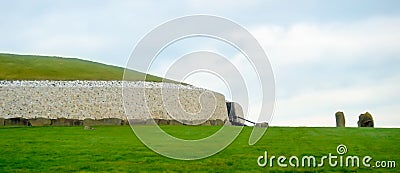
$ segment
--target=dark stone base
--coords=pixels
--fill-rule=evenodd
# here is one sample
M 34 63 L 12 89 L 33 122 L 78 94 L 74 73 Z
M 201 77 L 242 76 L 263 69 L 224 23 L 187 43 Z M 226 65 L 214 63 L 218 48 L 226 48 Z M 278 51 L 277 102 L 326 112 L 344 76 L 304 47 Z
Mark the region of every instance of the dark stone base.
M 224 121 L 220 120 L 210 120 L 204 121 L 199 120 L 194 122 L 194 121 L 183 120 L 182 119 L 183 123 L 179 121 L 175 120 L 158 119 L 154 119 L 154 122 L 158 125 L 191 125 L 210 126 L 222 126 L 224 125 Z M 154 124 L 152 119 L 145 120 L 137 119 L 130 119 L 129 122 L 130 124 L 135 125 L 150 125 Z M 202 124 L 199 124 L 200 123 Z
M 121 120 L 121 125 L 129 125 L 129 121 L 127 120 Z
M 169 120 L 161 119 L 159 119 L 156 121 L 158 125 L 168 125 L 169 124 Z
M 151 119 L 145 120 L 141 119 L 137 119 L 123 120 L 116 118 L 112 118 L 100 119 L 96 120 L 88 118 L 83 120 L 74 119 L 60 118 L 56 119 L 38 118 L 30 119 L 18 118 L 14 118 L 6 119 L 0 118 L 0 126 L 95 126 L 118 125 L 127 125 L 131 124 L 136 125 L 154 125 L 153 120 Z M 202 121 L 198 120 L 196 125 L 191 121 L 183 121 L 184 123 L 176 120 L 154 119 L 154 122 L 158 125 L 190 125 L 213 126 L 223 126 L 225 121 L 219 120 L 212 120 Z
M 52 119 L 51 122 L 52 122 L 51 125 L 54 126 L 81 126 L 83 125 L 83 121 L 82 120 L 74 119 L 59 118 L 57 119 Z
M 115 118 L 109 118 L 101 120 L 103 121 L 103 125 L 123 125 L 123 121 L 121 119 Z
M 28 120 L 23 118 L 11 118 L 9 119 L 5 119 L 4 121 L 4 125 L 7 126 L 30 126 L 30 124 Z
M 50 126 L 51 124 L 51 120 L 46 118 L 34 118 L 36 119 L 32 119 L 28 120 L 32 127 L 33 126 Z
M 217 119 L 218 120 L 210 120 L 211 125 L 214 126 L 223 126 L 224 124 L 225 123 L 221 120 Z
M 211 126 L 212 125 L 210 120 L 209 120 L 205 121 L 205 122 L 200 125 L 202 126 Z
M 169 120 L 169 125 L 184 125 L 182 123 L 176 120 Z
M 87 118 L 89 119 L 84 119 L 83 121 L 83 125 L 86 126 L 95 126 L 112 125 L 121 125 L 123 124 L 121 119 L 113 118 L 102 119 L 96 120 L 91 119 Z
M 100 120 L 96 120 L 88 118 L 86 119 L 84 119 L 83 122 L 83 126 L 98 126 L 102 124 L 102 123 Z

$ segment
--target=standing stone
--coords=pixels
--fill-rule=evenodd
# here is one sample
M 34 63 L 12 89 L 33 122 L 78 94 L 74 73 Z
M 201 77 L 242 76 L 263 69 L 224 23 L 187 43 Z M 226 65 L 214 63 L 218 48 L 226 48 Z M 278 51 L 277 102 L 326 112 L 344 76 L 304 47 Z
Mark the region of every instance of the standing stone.
M 336 120 L 336 127 L 345 127 L 345 120 L 344 113 L 339 111 L 340 112 L 336 112 L 335 114 Z
M 359 118 L 358 123 L 358 127 L 374 127 L 374 122 L 372 116 L 369 112 L 367 112 L 365 113 L 360 115 Z
M 4 126 L 4 118 L 0 118 L 0 126 Z

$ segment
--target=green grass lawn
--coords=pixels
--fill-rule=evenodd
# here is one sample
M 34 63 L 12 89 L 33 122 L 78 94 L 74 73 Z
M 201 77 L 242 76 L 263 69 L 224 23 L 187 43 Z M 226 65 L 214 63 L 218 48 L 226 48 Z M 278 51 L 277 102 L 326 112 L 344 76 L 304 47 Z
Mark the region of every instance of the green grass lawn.
M 73 58 L 68 58 L 49 56 L 25 55 L 8 54 L 0 53 L 0 80 L 123 80 L 124 68 L 79 59 Z M 145 74 L 130 69 L 126 75 L 125 80 L 133 80 L 131 81 L 142 80 L 145 78 Z M 146 81 L 161 82 L 163 78 L 151 75 L 146 75 Z M 168 82 L 175 82 L 171 80 L 165 80 Z
M 293 155 L 300 157 L 306 155 L 314 155 L 318 158 L 329 153 L 337 154 L 336 147 L 340 144 L 345 144 L 348 149 L 348 155 L 364 156 L 369 155 L 375 160 L 394 160 L 398 165 L 400 161 L 400 129 L 358 128 L 294 128 L 270 127 L 264 137 L 254 146 L 250 146 L 246 143 L 251 132 L 251 127 L 246 127 L 239 136 L 229 147 L 217 154 L 205 159 L 190 161 L 183 161 L 171 159 L 158 155 L 147 148 L 137 139 L 129 126 L 102 126 L 92 130 L 83 130 L 83 127 L 0 127 L 0 172 L 68 172 L 72 171 L 89 172 L 134 172 L 138 171 L 191 172 L 195 171 L 210 172 L 242 172 L 246 171 L 255 172 L 280 171 L 333 171 L 337 172 L 352 171 L 369 172 L 373 171 L 384 172 L 399 172 L 399 168 L 351 168 L 331 167 L 326 163 L 324 167 L 314 168 L 302 168 L 258 167 L 257 162 L 258 156 L 263 155 L 266 149 L 270 155 L 289 157 Z M 164 130 L 177 137 L 184 138 L 193 138 L 193 136 L 206 136 L 221 128 L 216 126 L 162 126 Z

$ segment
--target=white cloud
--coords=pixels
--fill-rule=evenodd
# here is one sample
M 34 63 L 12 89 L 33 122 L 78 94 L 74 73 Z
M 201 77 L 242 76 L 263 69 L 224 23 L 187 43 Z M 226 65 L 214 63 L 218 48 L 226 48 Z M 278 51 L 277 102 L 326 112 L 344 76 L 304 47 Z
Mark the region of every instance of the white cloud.
M 272 62 L 276 65 L 283 65 L 300 63 L 314 61 L 316 60 L 321 61 L 332 58 L 348 61 L 348 59 L 359 58 L 382 53 L 386 54 L 390 53 L 395 54 L 399 54 L 400 50 L 398 46 L 400 38 L 400 18 L 374 18 L 357 22 L 341 23 L 315 24 L 309 23 L 302 23 L 294 24 L 288 27 L 273 25 L 268 25 L 255 27 L 250 30 L 264 47 L 269 54 Z
M 277 86 L 277 106 L 272 124 L 286 126 L 290 125 L 299 126 L 335 126 L 334 113 L 339 110 L 348 113 L 346 117 L 349 126 L 356 126 L 358 115 L 366 111 L 376 113 L 376 125 L 382 127 L 400 126 L 394 122 L 400 122 L 399 117 L 395 114 L 400 111 L 399 91 L 400 85 L 400 77 L 398 69 L 393 63 L 400 62 L 400 50 L 398 46 L 400 42 L 400 18 L 373 18 L 366 20 L 350 23 L 337 23 L 315 24 L 306 23 L 296 24 L 287 27 L 275 25 L 260 26 L 252 29 L 251 31 L 267 51 L 275 71 Z

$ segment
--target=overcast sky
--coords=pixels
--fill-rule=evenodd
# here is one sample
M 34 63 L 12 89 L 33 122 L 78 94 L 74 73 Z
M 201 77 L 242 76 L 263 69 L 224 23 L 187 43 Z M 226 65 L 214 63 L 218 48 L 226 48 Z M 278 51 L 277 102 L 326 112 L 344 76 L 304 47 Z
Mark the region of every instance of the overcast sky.
M 334 112 L 344 110 L 347 126 L 356 126 L 359 114 L 368 111 L 374 116 L 376 127 L 400 127 L 400 9 L 400 1 L 367 0 L 351 1 L 308 0 L 300 1 L 237 1 L 191 0 L 183 2 L 175 1 L 145 2 L 125 1 L 83 1 L 79 0 L 57 1 L 48 0 L 30 1 L 9 0 L 0 2 L 0 52 L 5 52 L 25 54 L 54 55 L 80 58 L 124 67 L 136 43 L 153 28 L 171 19 L 192 14 L 207 14 L 225 17 L 238 23 L 250 31 L 260 43 L 269 57 L 276 79 L 276 108 L 271 124 L 281 126 L 335 126 Z M 174 45 L 165 56 L 178 55 L 177 50 L 184 52 L 200 45 L 216 51 L 226 50 L 213 41 L 201 40 L 187 40 L 188 44 Z M 229 96 L 223 88 L 213 85 L 207 77 L 195 76 L 188 80 L 194 84 L 215 89 Z M 164 67 L 155 65 L 151 72 L 159 76 Z M 240 57 L 228 57 L 236 66 L 242 64 Z M 243 70 L 244 76 L 250 74 Z M 221 54 L 229 55 L 229 51 Z M 163 63 L 171 59 L 165 58 Z M 216 44 L 214 48 L 209 47 Z

